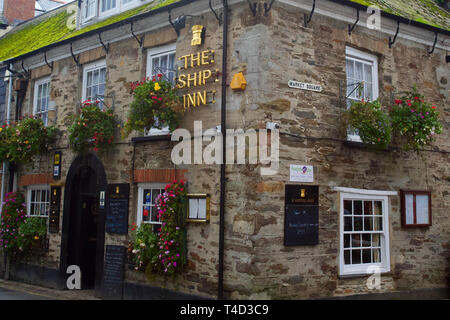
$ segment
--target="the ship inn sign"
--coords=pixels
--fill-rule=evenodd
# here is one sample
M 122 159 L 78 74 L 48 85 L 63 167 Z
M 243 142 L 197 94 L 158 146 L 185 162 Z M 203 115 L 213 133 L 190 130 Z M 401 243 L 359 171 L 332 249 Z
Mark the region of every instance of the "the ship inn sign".
M 182 96 L 184 109 L 187 109 L 191 107 L 197 107 L 216 102 L 215 98 L 216 90 L 210 89 L 214 84 L 219 82 L 219 69 L 214 68 L 215 62 L 214 56 L 215 54 L 215 50 L 205 50 L 187 54 L 180 57 L 181 62 L 178 68 L 179 74 L 177 81 L 177 88 L 182 90 Z M 194 25 L 192 28 L 193 38 L 191 42 L 191 47 L 201 46 L 204 41 L 204 27 L 200 25 Z

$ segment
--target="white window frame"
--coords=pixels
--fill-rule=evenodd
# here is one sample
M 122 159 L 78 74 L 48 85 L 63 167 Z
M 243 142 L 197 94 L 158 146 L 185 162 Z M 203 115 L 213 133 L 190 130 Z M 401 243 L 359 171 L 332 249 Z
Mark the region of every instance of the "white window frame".
M 45 113 L 47 114 L 47 122 L 44 121 L 44 125 L 47 126 L 48 122 L 48 111 L 51 110 L 50 105 L 50 92 L 51 78 L 52 77 L 48 76 L 39 79 L 35 81 L 34 87 L 33 108 L 33 116 L 39 115 L 40 116 Z M 48 101 L 47 110 L 44 112 L 40 111 L 40 112 L 37 111 L 39 87 L 46 83 L 48 83 Z
M 372 64 L 372 95 L 373 93 L 372 101 L 378 99 L 379 95 L 378 70 L 378 60 L 377 56 L 355 49 L 351 47 L 346 47 L 346 63 L 348 58 L 349 59 L 367 64 Z M 359 135 L 355 133 L 349 131 L 347 135 L 347 140 L 352 141 L 358 142 L 362 142 L 362 141 Z M 346 80 L 347 78 L 347 72 L 346 74 Z M 347 90 L 346 93 L 347 96 Z
M 104 59 L 102 60 L 97 61 L 90 63 L 89 63 L 83 66 L 83 70 L 82 89 L 82 102 L 86 101 L 87 97 L 87 77 L 88 73 L 94 71 L 98 69 L 106 68 L 106 64 L 106 60 Z M 107 69 L 106 69 L 105 76 L 105 91 L 106 93 L 107 75 Z
M 49 185 L 41 184 L 37 184 L 35 185 L 31 185 L 27 186 L 27 197 L 26 201 L 27 207 L 27 216 L 30 217 L 43 217 L 48 218 L 50 209 L 50 187 Z M 41 215 L 43 214 L 37 215 L 31 215 L 31 197 L 32 191 L 36 191 L 38 190 L 45 190 L 49 193 L 48 194 L 47 215 Z M 33 203 L 43 203 L 40 201 L 36 201 Z
M 146 77 L 151 79 L 153 76 L 152 72 L 153 68 L 152 63 L 152 58 L 170 54 L 172 53 L 176 53 L 176 43 L 173 43 L 162 46 L 148 49 L 147 54 Z M 166 135 L 171 133 L 168 126 L 161 129 L 152 128 L 144 134 L 148 136 L 159 135 Z
M 340 276 L 354 276 L 372 274 L 375 266 L 382 273 L 390 272 L 390 248 L 389 225 L 389 200 L 388 195 L 394 194 L 390 192 L 383 193 L 375 189 L 372 194 L 370 190 L 363 190 L 359 193 L 357 189 L 349 189 L 355 192 L 340 192 L 340 203 L 339 210 L 340 220 L 340 232 L 339 269 Z M 346 265 L 344 262 L 344 200 L 362 200 L 381 201 L 383 213 L 382 218 L 382 233 L 380 233 L 380 263 L 369 263 L 353 265 Z M 364 231 L 357 231 L 357 233 L 364 233 Z
M 116 2 L 116 6 L 113 8 L 106 10 L 107 11 L 102 11 L 102 2 L 104 1 L 108 1 L 108 0 L 98 0 L 98 7 L 99 17 L 107 16 L 115 14 L 119 12 L 120 10 L 121 4 L 121 0 L 115 0 Z M 113 1 L 114 0 L 110 0 L 109 1 Z
M 84 0 L 82 4 L 83 4 L 81 14 L 82 19 L 81 19 L 83 23 L 88 21 L 97 16 L 98 4 L 98 0 Z M 88 1 L 93 1 L 94 3 L 94 9 L 90 16 L 85 16 L 88 3 Z
M 140 226 L 142 222 L 143 223 L 154 225 L 160 224 L 162 223 L 158 223 L 149 221 L 143 221 L 143 212 L 144 204 L 143 206 L 144 194 L 144 190 L 147 189 L 160 189 L 164 190 L 166 186 L 169 182 L 166 183 L 138 183 L 138 193 L 137 214 L 137 226 Z

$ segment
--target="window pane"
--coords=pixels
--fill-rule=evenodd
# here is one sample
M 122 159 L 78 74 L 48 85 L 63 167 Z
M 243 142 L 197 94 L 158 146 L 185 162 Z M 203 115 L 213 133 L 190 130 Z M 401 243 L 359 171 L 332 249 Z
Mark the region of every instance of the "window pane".
M 371 260 L 371 256 L 372 254 L 371 249 L 365 249 L 363 250 L 362 251 L 362 255 L 363 259 L 362 263 L 369 263 L 373 262 Z
M 151 207 L 151 221 L 154 222 L 159 222 L 158 215 L 158 211 L 156 207 Z
M 380 234 L 372 234 L 372 247 L 380 247 Z
M 352 264 L 360 264 L 361 262 L 361 251 L 360 249 L 358 250 L 352 250 Z
M 344 231 L 351 231 L 353 230 L 352 225 L 353 227 L 352 218 L 353 217 L 344 217 Z
M 35 214 L 35 205 L 36 204 L 32 203 L 30 205 L 30 210 L 29 214 L 30 216 L 34 216 Z
M 417 224 L 429 224 L 429 196 L 427 195 L 416 195 L 416 214 Z
M 351 238 L 350 234 L 344 234 L 344 248 L 349 248 L 350 246 L 350 236 Z
M 362 209 L 362 201 L 358 200 L 357 201 L 353 201 L 354 205 L 353 212 L 354 215 L 361 215 L 363 214 Z
M 406 224 L 414 224 L 413 207 L 414 197 L 412 194 L 408 194 L 406 195 L 405 196 L 405 208 L 406 220 Z
M 363 234 L 362 237 L 362 246 L 365 247 L 370 247 L 371 245 L 371 234 Z
M 150 221 L 150 217 L 151 207 L 149 206 L 144 206 L 142 210 L 142 219 L 145 223 L 146 222 Z
M 357 248 L 361 247 L 361 235 L 359 234 L 352 234 L 352 245 L 351 243 L 352 248 Z
M 373 217 L 364 217 L 364 231 L 373 231 Z
M 354 231 L 362 231 L 363 229 L 363 222 L 362 217 L 354 217 Z
M 354 61 L 349 59 L 347 59 L 346 62 L 346 67 L 347 81 L 349 78 L 353 78 L 352 79 L 356 76 L 354 76 Z M 350 85 L 347 89 L 351 91 L 353 89 Z M 349 83 L 346 84 L 349 85 Z
M 380 201 L 374 201 L 374 214 L 377 215 L 381 215 L 383 214 L 382 209 L 382 202 Z
M 345 250 L 344 253 L 344 263 L 347 264 L 351 264 L 350 257 L 350 250 Z
M 381 231 L 383 230 L 382 219 L 381 217 L 375 217 L 374 220 L 374 230 L 377 231 Z
M 374 263 L 378 263 L 381 262 L 380 249 L 374 249 L 372 250 L 373 252 L 373 261 Z
M 347 215 L 351 215 L 352 213 L 352 201 L 350 200 L 344 200 L 344 214 Z
M 363 70 L 363 64 L 361 62 L 355 61 L 355 79 L 359 82 L 364 81 Z
M 373 214 L 372 207 L 372 203 L 374 202 L 370 201 L 364 201 L 364 215 L 371 215 Z

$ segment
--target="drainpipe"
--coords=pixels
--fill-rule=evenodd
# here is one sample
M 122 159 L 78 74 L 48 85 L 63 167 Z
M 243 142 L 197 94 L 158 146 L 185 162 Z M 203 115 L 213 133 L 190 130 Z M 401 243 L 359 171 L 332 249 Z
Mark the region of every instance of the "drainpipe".
M 228 30 L 228 5 L 227 0 L 223 0 L 223 43 L 222 66 L 222 77 L 221 100 L 221 121 L 222 143 L 222 161 L 220 169 L 220 210 L 219 215 L 220 219 L 219 224 L 219 251 L 218 286 L 218 299 L 223 300 L 223 284 L 224 262 L 224 225 L 225 203 L 225 187 L 226 179 L 225 175 L 226 153 L 226 98 L 227 76 L 227 58 L 228 42 L 227 38 Z
M 9 72 L 8 93 L 8 97 L 6 114 L 5 116 L 6 120 L 6 124 L 9 124 L 10 114 L 10 110 L 12 99 L 12 89 L 13 75 L 12 70 L 13 66 L 14 65 L 10 64 L 9 68 Z M 6 161 L 3 161 L 2 170 L 1 191 L 0 218 L 1 216 L 2 209 L 4 198 L 5 178 L 6 168 L 7 166 Z
M 6 124 L 9 124 L 11 106 L 12 98 L 12 89 L 13 77 L 14 75 L 12 71 L 13 71 L 13 66 L 11 63 L 9 66 L 9 73 L 8 94 L 8 98 L 6 114 Z M 0 218 L 1 220 L 2 209 L 4 198 L 5 181 L 6 167 L 6 161 L 3 161 L 2 173 L 1 188 L 1 195 L 0 214 Z M 9 262 L 5 251 L 3 253 L 4 278 L 5 280 L 9 279 Z

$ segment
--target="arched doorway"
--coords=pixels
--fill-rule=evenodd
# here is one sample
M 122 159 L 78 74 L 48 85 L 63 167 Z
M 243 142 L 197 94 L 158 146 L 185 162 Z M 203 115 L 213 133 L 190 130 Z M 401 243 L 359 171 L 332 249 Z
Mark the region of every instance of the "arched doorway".
M 103 267 L 104 244 L 105 228 L 105 210 L 99 207 L 99 195 L 101 191 L 105 191 L 107 186 L 106 175 L 101 161 L 94 154 L 89 154 L 84 156 L 78 156 L 73 162 L 67 175 L 64 193 L 64 207 L 62 231 L 61 249 L 60 270 L 64 279 L 69 276 L 66 272 L 68 266 L 73 265 L 78 265 L 82 273 L 81 283 L 82 289 L 95 289 L 96 295 L 100 296 Z

